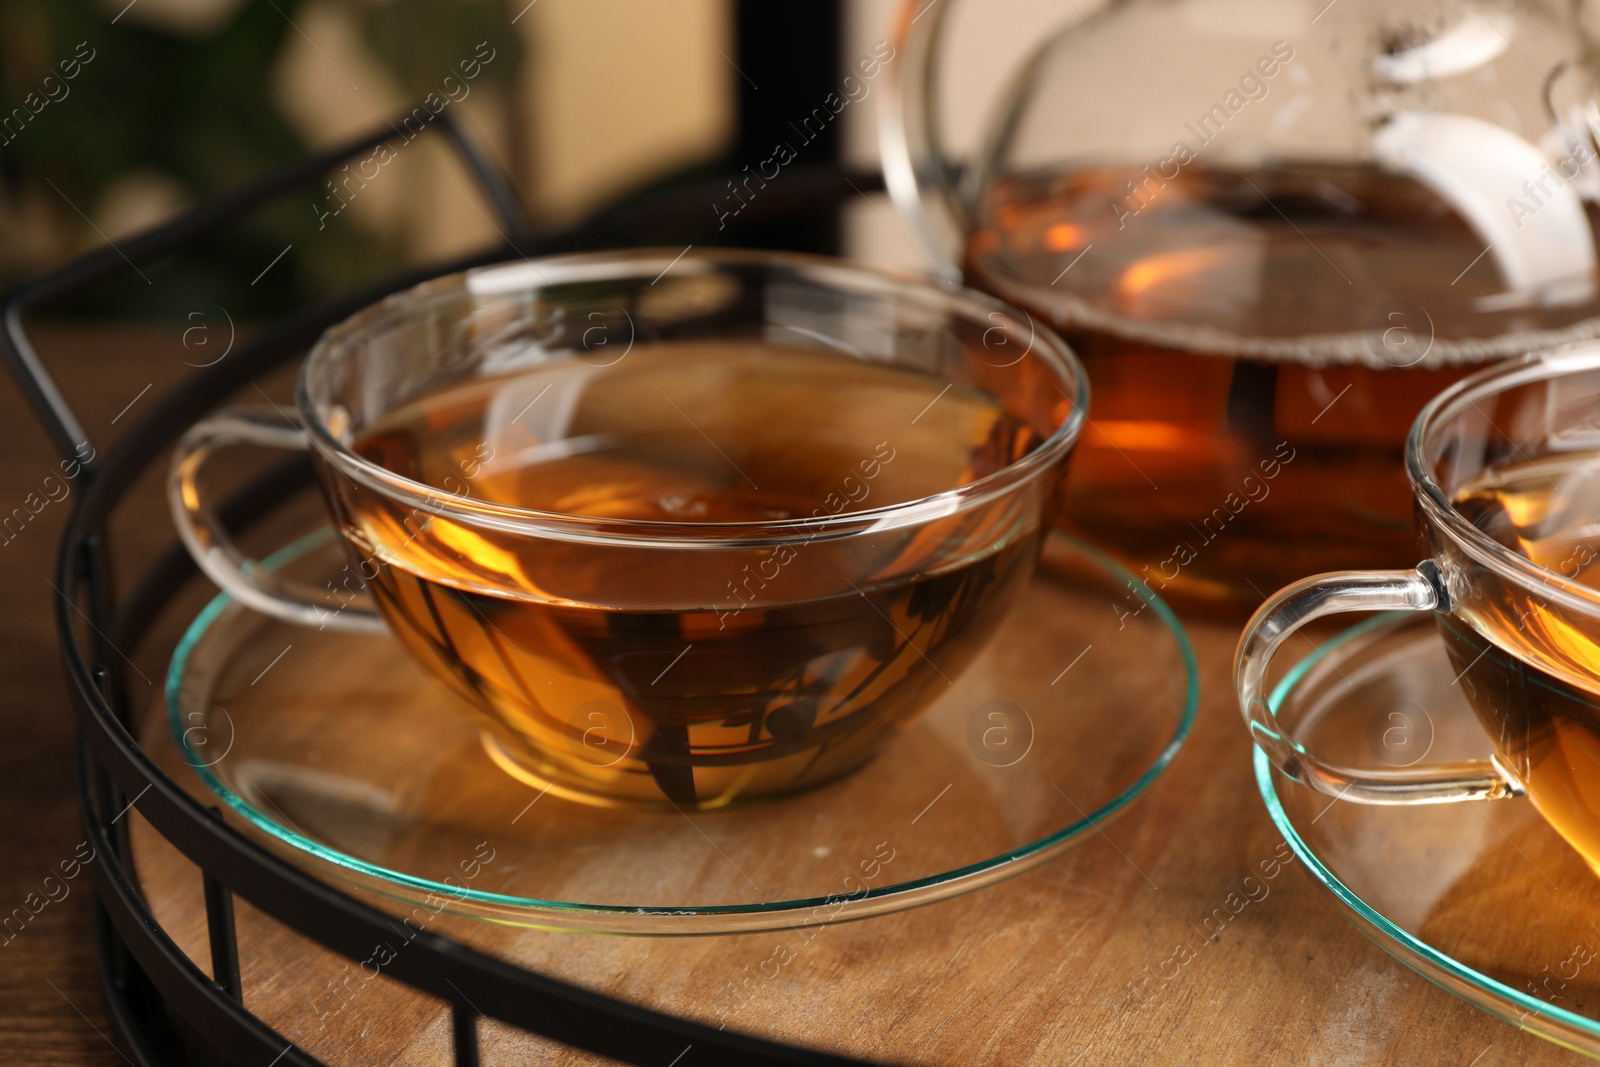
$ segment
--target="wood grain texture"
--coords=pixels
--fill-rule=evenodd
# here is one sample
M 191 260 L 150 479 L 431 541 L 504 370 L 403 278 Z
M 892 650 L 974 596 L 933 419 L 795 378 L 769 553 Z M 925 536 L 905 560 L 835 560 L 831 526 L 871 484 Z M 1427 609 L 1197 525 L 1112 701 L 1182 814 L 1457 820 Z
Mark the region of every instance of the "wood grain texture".
M 1270 895 L 1246 908 L 1216 940 L 1202 935 L 1198 922 L 1277 851 L 1280 842 L 1256 793 L 1228 674 L 1237 624 L 1198 621 L 1191 624 L 1202 668 L 1202 703 L 1194 735 L 1171 769 L 1130 812 L 1060 861 L 983 892 L 911 912 L 822 930 L 809 940 L 785 934 L 652 940 L 515 932 L 441 917 L 435 929 L 501 950 L 519 962 L 643 1004 L 777 1037 L 894 1061 L 944 1064 L 1317 1063 L 1543 1064 L 1570 1061 L 1573 1055 L 1504 1024 L 1427 983 L 1360 936 L 1298 864 L 1288 863 L 1269 881 Z M 0 911 L 20 904 L 80 841 L 70 784 L 70 718 L 56 662 L 47 576 L 67 504 L 52 504 L 0 555 L 5 611 L 0 613 L 1 709 L 8 743 L 0 747 L 0 795 L 7 838 L 0 870 Z M 239 914 L 247 1004 L 282 1032 L 334 1063 L 417 1065 L 448 1062 L 449 1021 L 441 1004 L 379 976 L 332 1000 L 327 991 L 354 968 L 241 904 Z M 87 881 L 81 877 L 0 950 L 0 1061 L 19 1064 L 116 1064 L 88 940 Z M 175 334 L 150 340 L 77 332 L 59 338 L 57 360 L 91 427 L 115 431 L 109 420 L 148 382 L 158 390 L 184 372 Z M 140 877 L 159 917 L 197 960 L 207 960 L 199 879 L 192 867 L 132 816 Z M 56 461 L 13 390 L 0 388 L 0 511 L 31 492 Z M 484 1026 L 485 1062 L 566 1064 L 595 1062 L 498 1025 Z M 130 530 L 135 554 L 148 553 L 171 537 L 157 498 L 149 493 Z M 1186 963 L 1135 993 L 1134 986 L 1186 948 Z M 661 1049 L 664 1067 L 684 1050 Z

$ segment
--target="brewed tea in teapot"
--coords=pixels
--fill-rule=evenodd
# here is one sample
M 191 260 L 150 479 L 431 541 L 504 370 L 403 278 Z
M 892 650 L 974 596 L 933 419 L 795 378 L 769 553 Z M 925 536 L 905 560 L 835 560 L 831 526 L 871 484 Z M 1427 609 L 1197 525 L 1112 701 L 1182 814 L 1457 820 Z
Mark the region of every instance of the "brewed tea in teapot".
M 1094 395 L 1088 424 L 1067 482 L 1066 522 L 1132 565 L 1154 589 L 1181 597 L 1250 602 L 1301 576 L 1346 567 L 1406 567 L 1418 558 L 1400 450 L 1411 421 L 1430 396 L 1485 362 L 1600 334 L 1595 235 L 1600 169 L 1591 5 L 1460 0 L 1132 0 L 1091 10 L 1064 3 L 1062 28 L 1037 47 L 1004 94 L 982 147 L 956 183 L 939 150 L 935 59 L 940 28 L 957 2 L 914 0 L 902 11 L 899 82 L 885 122 L 885 165 L 891 188 L 939 270 L 1023 307 L 1064 335 L 1087 364 Z

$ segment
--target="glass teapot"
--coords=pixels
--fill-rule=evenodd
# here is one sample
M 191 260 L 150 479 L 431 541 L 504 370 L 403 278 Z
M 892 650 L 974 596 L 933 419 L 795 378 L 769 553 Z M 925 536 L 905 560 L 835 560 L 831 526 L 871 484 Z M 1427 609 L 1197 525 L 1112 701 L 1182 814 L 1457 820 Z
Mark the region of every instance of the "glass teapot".
M 1600 163 L 1594 6 L 1582 0 L 1116 0 L 1093 7 L 1065 0 L 1060 27 L 1037 46 L 1009 81 L 975 157 L 958 172 L 941 153 L 938 94 L 941 27 L 959 0 L 907 0 L 897 14 L 897 56 L 880 132 L 889 191 L 937 271 L 1018 304 L 1063 333 L 1088 365 L 1095 400 L 1067 485 L 1066 522 L 1128 562 L 1156 589 L 1181 598 L 1254 603 L 1289 581 L 1323 570 L 1409 566 L 1418 557 L 1401 457 L 1407 427 L 1428 398 L 1484 362 L 1600 335 L 1596 264 Z

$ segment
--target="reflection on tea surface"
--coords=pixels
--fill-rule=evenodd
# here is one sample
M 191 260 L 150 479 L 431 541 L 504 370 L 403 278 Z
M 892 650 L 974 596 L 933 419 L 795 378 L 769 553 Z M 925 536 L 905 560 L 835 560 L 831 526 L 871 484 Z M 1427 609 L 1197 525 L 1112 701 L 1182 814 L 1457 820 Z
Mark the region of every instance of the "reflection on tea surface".
M 438 515 L 411 513 L 353 486 L 339 503 L 346 534 L 380 561 L 372 588 L 399 638 L 490 714 L 507 769 L 581 799 L 606 797 L 709 806 L 823 782 L 862 763 L 885 733 L 915 714 L 964 667 L 1032 571 L 1044 532 L 1039 513 L 1010 496 L 881 534 L 838 540 L 816 525 L 787 540 L 648 549 L 601 536 L 517 538 Z M 354 450 L 395 472 L 474 501 L 573 515 L 674 524 L 655 533 L 704 539 L 706 525 L 818 518 L 911 501 L 973 482 L 1038 447 L 1040 436 L 980 391 L 930 376 L 821 352 L 753 345 L 638 346 L 611 367 L 565 358 L 497 377 L 475 378 L 427 393 L 358 435 Z

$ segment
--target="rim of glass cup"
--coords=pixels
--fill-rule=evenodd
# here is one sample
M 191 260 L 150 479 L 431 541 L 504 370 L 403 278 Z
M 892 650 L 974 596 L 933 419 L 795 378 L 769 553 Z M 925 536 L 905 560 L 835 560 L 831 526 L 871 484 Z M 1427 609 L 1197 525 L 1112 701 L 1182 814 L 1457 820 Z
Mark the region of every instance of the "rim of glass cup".
M 1570 581 L 1563 576 L 1505 548 L 1465 518 L 1455 508 L 1431 472 L 1425 449 L 1440 424 L 1478 406 L 1478 402 L 1508 389 L 1577 372 L 1600 370 L 1600 342 L 1585 342 L 1529 354 L 1489 367 L 1453 384 L 1430 401 L 1419 414 L 1409 432 L 1405 450 L 1407 474 L 1428 517 L 1451 534 L 1476 561 L 1520 583 L 1539 585 L 1541 592 L 1572 608 L 1591 614 L 1600 613 L 1600 591 Z
M 726 541 L 744 545 L 841 536 L 925 522 L 983 502 L 1051 469 L 1073 446 L 1087 417 L 1091 386 L 1081 362 L 1064 340 L 1023 311 L 972 289 L 943 289 L 912 274 L 818 255 L 733 249 L 678 251 L 649 248 L 544 257 L 480 268 L 435 278 L 385 298 L 324 331 L 301 365 L 294 398 L 315 449 L 342 473 L 387 496 L 477 525 L 512 532 L 608 541 L 706 544 Z M 1035 353 L 1060 383 L 1071 386 L 1068 415 L 1039 446 L 1000 469 L 967 484 L 914 500 L 834 515 L 761 521 L 716 523 L 608 518 L 545 511 L 465 498 L 395 473 L 350 450 L 328 427 L 311 399 L 309 381 L 317 369 L 361 333 L 415 312 L 422 305 L 464 292 L 486 296 L 533 292 L 560 283 L 660 276 L 668 270 L 705 274 L 721 268 L 741 266 L 788 270 L 820 286 L 961 316 L 990 333 L 1000 329 L 1008 339 L 1027 339 L 1027 348 L 1015 363 Z

